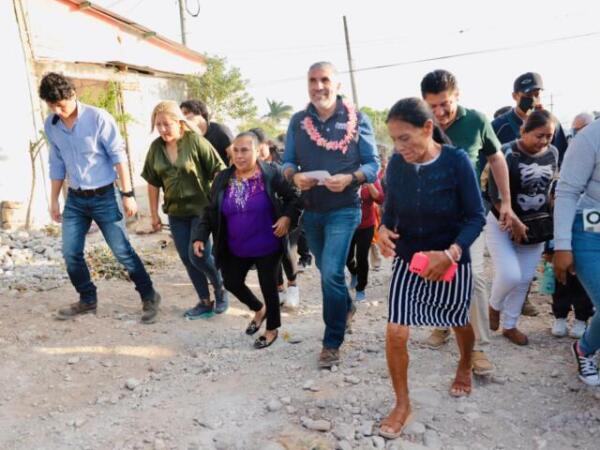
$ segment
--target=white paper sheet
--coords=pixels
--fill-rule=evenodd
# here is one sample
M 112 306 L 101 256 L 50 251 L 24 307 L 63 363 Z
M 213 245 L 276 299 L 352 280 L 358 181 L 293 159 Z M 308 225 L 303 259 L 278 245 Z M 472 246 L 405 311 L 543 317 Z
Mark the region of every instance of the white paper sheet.
M 322 170 L 315 170 L 317 171 L 313 171 L 301 172 L 302 174 L 311 179 L 314 179 L 318 181 L 318 185 L 324 185 L 324 180 L 327 178 L 331 177 L 330 173 L 328 171 Z

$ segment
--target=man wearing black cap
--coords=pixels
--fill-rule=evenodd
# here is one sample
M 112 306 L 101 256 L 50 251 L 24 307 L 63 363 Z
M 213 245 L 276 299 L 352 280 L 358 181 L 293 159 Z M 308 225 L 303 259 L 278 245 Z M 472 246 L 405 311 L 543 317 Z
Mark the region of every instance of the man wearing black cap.
M 516 103 L 516 106 L 506 113 L 501 115 L 492 121 L 492 126 L 498 138 L 502 144 L 514 141 L 520 137 L 520 129 L 524 120 L 530 112 L 536 109 L 543 109 L 540 92 L 544 89 L 541 76 L 537 73 L 533 72 L 528 72 L 517 77 L 514 83 L 512 96 Z M 559 163 L 560 163 L 568 145 L 566 136 L 560 124 L 561 123 L 557 123 L 552 143 L 559 150 Z
M 530 112 L 536 109 L 544 109 L 541 101 L 540 94 L 543 89 L 543 82 L 541 77 L 538 73 L 532 72 L 528 72 L 518 76 L 514 82 L 512 98 L 516 101 L 516 106 L 509 111 L 501 115 L 492 121 L 492 127 L 498 138 L 502 144 L 508 143 L 520 138 L 521 134 L 520 130 L 524 120 Z M 568 145 L 566 136 L 559 122 L 557 122 L 552 143 L 557 149 L 559 153 L 559 166 L 562 162 L 563 157 Z M 537 316 L 539 312 L 536 306 L 532 303 L 527 296 L 521 313 L 526 316 Z

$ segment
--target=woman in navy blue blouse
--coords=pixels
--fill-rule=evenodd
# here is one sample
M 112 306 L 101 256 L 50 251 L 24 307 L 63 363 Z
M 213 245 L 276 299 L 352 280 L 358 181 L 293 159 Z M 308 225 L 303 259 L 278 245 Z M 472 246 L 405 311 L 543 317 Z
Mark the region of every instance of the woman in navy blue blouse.
M 456 374 L 449 393 L 456 397 L 469 395 L 471 391 L 471 356 L 474 338 L 468 315 L 472 287 L 469 248 L 485 225 L 483 207 L 474 169 L 464 151 L 446 144 L 447 140 L 436 124 L 432 112 L 422 99 L 409 98 L 398 101 L 390 110 L 387 120 L 388 129 L 397 153 L 391 158 L 386 172 L 387 194 L 379 241 L 384 256 L 394 257 L 393 274 L 389 292 L 389 315 L 386 333 L 386 357 L 396 396 L 396 405 L 388 417 L 381 423 L 380 434 L 391 439 L 399 436 L 411 415 L 407 376 L 409 358 L 407 348 L 410 326 L 453 327 L 461 355 Z M 427 268 L 418 275 L 407 270 L 415 252 L 423 252 L 430 258 Z M 459 263 L 456 275 L 451 282 L 442 281 L 443 275 L 453 262 Z

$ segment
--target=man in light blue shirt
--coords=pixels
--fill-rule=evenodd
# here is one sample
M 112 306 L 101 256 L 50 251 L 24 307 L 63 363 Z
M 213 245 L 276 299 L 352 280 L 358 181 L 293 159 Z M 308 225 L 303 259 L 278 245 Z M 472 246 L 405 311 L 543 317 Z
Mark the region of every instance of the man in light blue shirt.
M 120 263 L 124 265 L 143 302 L 142 323 L 154 323 L 161 297 L 154 289 L 152 282 L 139 257 L 131 246 L 128 238 L 123 211 L 130 217 L 136 213 L 137 208 L 128 171 L 123 141 L 113 117 L 104 110 L 77 102 L 74 85 L 61 74 L 49 73 L 41 81 L 39 95 L 47 104 L 52 113 L 45 122 L 45 131 L 50 149 L 51 206 L 50 211 L 53 221 L 62 222 L 62 249 L 69 277 L 80 297 L 78 302 L 58 311 L 58 319 L 69 319 L 81 314 L 96 313 L 97 301 L 96 287 L 92 281 L 84 256 L 85 237 L 93 220 L 97 223 L 107 243 Z M 59 196 L 66 177 L 69 181 L 68 194 L 62 215 L 59 203 Z M 123 191 L 119 192 L 113 185 L 118 175 Z

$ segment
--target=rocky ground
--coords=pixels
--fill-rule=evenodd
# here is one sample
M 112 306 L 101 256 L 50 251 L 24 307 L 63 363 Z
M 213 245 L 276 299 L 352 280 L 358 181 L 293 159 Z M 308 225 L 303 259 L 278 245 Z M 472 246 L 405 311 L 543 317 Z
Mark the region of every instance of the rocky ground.
M 97 236 L 92 235 L 89 257 L 98 278 L 100 304 L 97 316 L 85 316 L 69 323 L 54 320 L 54 310 L 76 299 L 72 287 L 66 282 L 59 255 L 60 243 L 52 232 L 0 234 L 0 387 L 0 449 L 179 449 L 185 450 L 378 449 L 597 449 L 600 441 L 600 392 L 577 381 L 569 352 L 570 339 L 554 339 L 549 332 L 551 317 L 547 297 L 532 296 L 544 313 L 539 317 L 523 319 L 523 329 L 530 335 L 530 345 L 520 349 L 495 335 L 489 353 L 498 367 L 494 376 L 477 380 L 472 396 L 458 401 L 447 394 L 458 354 L 453 342 L 436 352 L 418 345 L 427 335 L 428 329 L 414 329 L 411 344 L 410 386 L 416 417 L 400 439 L 386 442 L 376 434 L 377 424 L 394 403 L 383 350 L 389 265 L 372 274 L 367 303 L 360 303 L 353 331 L 343 346 L 343 364 L 331 371 L 318 371 L 315 365 L 323 329 L 317 269 L 308 270 L 300 276 L 301 308 L 284 314 L 280 338 L 270 349 L 253 350 L 252 339 L 243 333 L 250 316 L 246 308 L 234 299 L 227 313 L 209 320 L 185 321 L 181 314 L 196 301 L 193 290 L 166 234 L 133 237 L 134 244 L 149 264 L 164 301 L 159 323 L 148 326 L 139 324 L 140 305 L 133 287 L 110 261 Z M 248 279 L 257 290 L 255 272 Z

